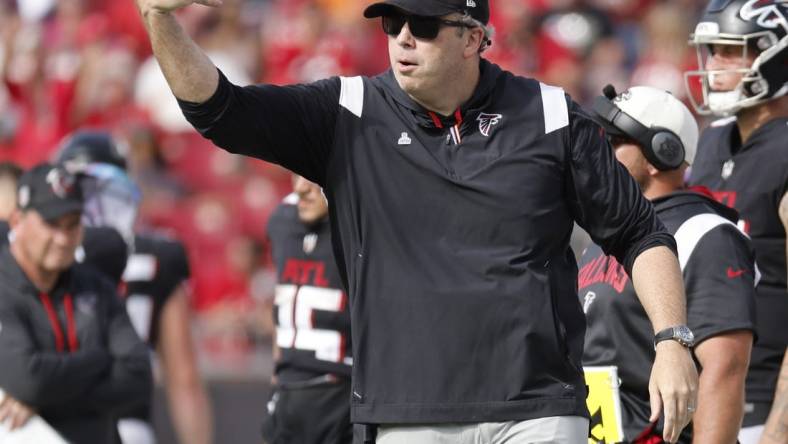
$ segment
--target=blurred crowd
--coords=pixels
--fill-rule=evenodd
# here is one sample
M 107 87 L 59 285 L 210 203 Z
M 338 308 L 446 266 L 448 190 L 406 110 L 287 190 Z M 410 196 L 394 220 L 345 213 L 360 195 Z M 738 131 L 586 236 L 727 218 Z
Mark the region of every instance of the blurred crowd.
M 290 174 L 275 166 L 229 154 L 215 148 L 187 125 L 152 56 L 144 29 L 132 0 L 0 0 L 0 160 L 10 160 L 27 167 L 50 158 L 62 138 L 73 130 L 87 127 L 108 129 L 123 142 L 130 173 L 145 193 L 139 222 L 144 226 L 170 230 L 188 246 L 192 269 L 192 306 L 195 312 L 195 329 L 203 362 L 216 372 L 258 375 L 261 368 L 270 373 L 270 364 L 259 362 L 258 348 L 269 346 L 272 329 L 271 309 L 275 279 L 264 233 L 269 214 L 291 189 Z M 563 87 L 579 103 L 588 103 L 608 82 L 621 89 L 632 84 L 657 86 L 685 99 L 683 72 L 695 66 L 695 56 L 686 41 L 704 3 L 693 0 L 493 0 L 493 44 L 484 57 L 515 73 Z M 230 80 L 242 84 L 261 82 L 280 84 L 307 82 L 334 75 L 377 74 L 387 68 L 386 39 L 377 20 L 364 20 L 361 13 L 368 0 L 225 0 L 222 8 L 192 6 L 180 12 L 180 21 Z

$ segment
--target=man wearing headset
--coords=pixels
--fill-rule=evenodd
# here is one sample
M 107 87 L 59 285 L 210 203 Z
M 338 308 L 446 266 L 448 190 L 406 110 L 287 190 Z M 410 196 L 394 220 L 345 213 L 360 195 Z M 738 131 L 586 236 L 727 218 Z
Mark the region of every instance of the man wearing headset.
M 598 97 L 594 103 L 595 118 L 605 127 L 618 161 L 624 165 L 639 185 L 645 197 L 652 201 L 660 218 L 676 239 L 687 296 L 688 325 L 692 332 L 685 340 L 694 344 L 693 354 L 701 368 L 698 403 L 692 426 L 684 430 L 679 443 L 735 443 L 743 414 L 744 382 L 753 340 L 754 318 L 754 285 L 757 280 L 751 241 L 735 226 L 738 216 L 735 211 L 717 202 L 702 189 L 690 190 L 684 188 L 684 172 L 694 159 L 698 137 L 697 123 L 687 107 L 667 92 L 651 87 L 635 86 L 617 96 L 612 86 L 607 86 L 604 97 Z M 615 258 L 605 255 L 599 246 L 591 245 L 580 258 L 578 290 L 588 323 L 583 361 L 585 366 L 616 366 L 621 381 L 620 392 L 623 429 L 627 443 L 661 443 L 662 426 L 650 412 L 648 386 L 649 369 L 655 355 L 653 332 L 629 279 Z

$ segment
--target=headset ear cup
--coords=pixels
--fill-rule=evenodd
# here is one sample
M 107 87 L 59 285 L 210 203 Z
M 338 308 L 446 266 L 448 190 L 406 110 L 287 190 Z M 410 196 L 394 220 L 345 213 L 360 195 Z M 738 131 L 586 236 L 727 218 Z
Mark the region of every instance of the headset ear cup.
M 652 137 L 651 146 L 652 162 L 656 168 L 662 171 L 672 170 L 680 167 L 683 162 L 685 157 L 685 153 L 683 145 L 680 139 L 671 132 L 667 131 L 659 131 Z

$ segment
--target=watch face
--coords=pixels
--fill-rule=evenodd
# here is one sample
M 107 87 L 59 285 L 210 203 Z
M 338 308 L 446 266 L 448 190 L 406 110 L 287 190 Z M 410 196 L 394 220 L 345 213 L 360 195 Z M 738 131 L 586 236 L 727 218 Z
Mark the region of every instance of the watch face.
M 686 345 L 692 345 L 694 342 L 694 335 L 690 329 L 686 326 L 679 326 L 674 328 L 674 337 L 682 343 Z

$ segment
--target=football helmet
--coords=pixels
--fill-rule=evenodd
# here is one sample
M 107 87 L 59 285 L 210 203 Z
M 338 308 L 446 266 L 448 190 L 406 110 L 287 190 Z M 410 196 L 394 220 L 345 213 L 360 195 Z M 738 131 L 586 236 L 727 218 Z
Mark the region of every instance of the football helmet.
M 141 191 L 122 169 L 114 165 L 106 163 L 91 163 L 86 165 L 79 171 L 82 175 L 81 185 L 85 201 L 82 217 L 82 221 L 85 226 L 104 227 L 111 227 L 118 231 L 124 239 L 129 247 L 129 252 L 133 251 L 134 239 L 134 229 L 142 196 Z
M 699 69 L 685 73 L 685 82 L 692 103 L 697 112 L 704 115 L 732 115 L 743 109 L 783 96 L 788 92 L 788 20 L 788 0 L 711 0 L 688 42 L 696 48 Z M 714 56 L 713 45 L 732 45 L 738 47 L 745 62 L 740 66 L 728 69 L 708 69 L 709 60 Z M 713 91 L 712 86 L 715 76 L 732 75 L 742 76 L 737 85 L 731 91 Z M 699 81 L 701 90 L 696 87 Z M 747 62 L 752 58 L 752 63 Z
M 95 130 L 80 130 L 65 138 L 56 153 L 54 161 L 65 166 L 68 171 L 80 174 L 82 178 L 80 182 L 85 198 L 85 204 L 81 220 L 85 226 L 102 227 L 111 227 L 119 232 L 129 247 L 129 252 L 133 251 L 135 224 L 142 196 L 140 189 L 127 174 L 123 148 L 109 132 Z
M 111 134 L 105 131 L 93 130 L 79 130 L 64 139 L 57 151 L 55 162 L 63 164 L 78 164 L 77 167 L 93 163 L 102 163 L 111 164 L 125 170 L 126 168 L 126 161 L 123 153 L 128 150 L 116 141 Z

